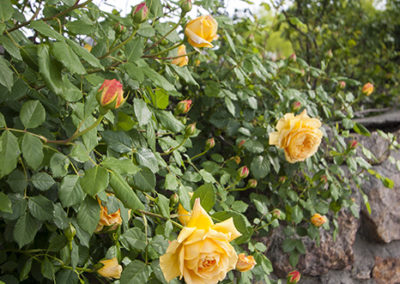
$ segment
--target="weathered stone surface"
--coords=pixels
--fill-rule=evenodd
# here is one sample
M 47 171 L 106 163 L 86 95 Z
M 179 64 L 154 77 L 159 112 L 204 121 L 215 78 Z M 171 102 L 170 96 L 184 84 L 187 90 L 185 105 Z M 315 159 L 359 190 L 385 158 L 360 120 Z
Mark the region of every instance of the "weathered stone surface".
M 375 260 L 375 265 L 373 271 L 373 277 L 375 280 L 377 284 L 396 284 L 400 283 L 400 259 L 394 258 L 386 258 L 376 257 Z
M 396 160 L 400 160 L 400 151 L 396 150 L 388 150 L 388 142 L 375 133 L 368 137 L 360 137 L 357 139 L 379 159 L 381 163 L 374 166 L 373 170 L 394 181 L 394 189 L 389 189 L 384 186 L 381 181 L 372 176 L 362 187 L 364 191 L 368 196 L 372 212 L 371 216 L 365 207 L 366 206 L 362 206 L 362 214 L 364 219 L 361 228 L 362 233 L 366 236 L 377 241 L 388 243 L 394 240 L 400 240 L 400 173 L 395 164 L 391 163 L 389 156 L 393 157 Z
M 332 232 L 328 232 L 321 229 L 320 233 L 321 239 L 319 248 L 315 243 L 307 237 L 302 238 L 306 249 L 306 254 L 301 256 L 298 264 L 296 268 L 304 275 L 308 275 L 315 276 L 324 274 L 333 269 L 343 269 L 348 268 L 352 265 L 354 258 L 352 246 L 354 242 L 359 223 L 357 219 L 352 216 L 351 213 L 341 212 L 338 220 L 339 226 L 339 233 L 335 242 L 333 239 Z M 289 263 L 289 254 L 282 252 L 282 243 L 284 239 L 282 231 L 276 230 L 266 241 L 268 249 L 267 255 L 274 265 L 274 273 L 280 277 L 284 277 L 290 271 L 294 269 Z

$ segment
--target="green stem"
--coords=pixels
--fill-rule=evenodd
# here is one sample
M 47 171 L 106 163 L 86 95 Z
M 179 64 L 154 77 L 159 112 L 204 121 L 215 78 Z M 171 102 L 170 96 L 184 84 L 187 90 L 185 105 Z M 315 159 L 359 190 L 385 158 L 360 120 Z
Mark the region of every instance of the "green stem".
M 150 58 L 148 57 L 153 57 L 153 58 L 159 55 L 174 49 L 178 47 L 182 44 L 183 44 L 184 41 L 183 40 L 174 45 L 157 53 L 145 56 L 147 57 Z M 143 55 L 142 57 L 144 57 Z
M 177 227 L 181 229 L 183 229 L 183 226 L 180 224 L 174 221 L 169 218 L 163 216 L 156 213 L 146 211 L 142 210 L 138 210 L 139 213 L 146 215 L 155 217 L 160 218 L 166 220 L 168 220 Z
M 166 152 L 160 154 L 162 155 L 162 156 L 171 154 L 171 153 L 179 148 L 186 142 L 189 137 L 185 137 L 179 145 L 173 148 Z
M 137 28 L 135 31 L 133 31 L 131 35 L 124 41 L 119 44 L 113 48 L 112 48 L 105 54 L 98 59 L 103 59 L 109 55 L 123 46 L 133 39 L 133 38 L 136 34 L 138 30 Z
M 208 149 L 206 149 L 206 150 L 196 155 L 189 159 L 193 160 L 204 155 L 205 154 L 210 150 Z
M 247 186 L 243 188 L 237 188 L 227 189 L 228 192 L 240 191 L 244 191 L 250 188 L 251 187 Z

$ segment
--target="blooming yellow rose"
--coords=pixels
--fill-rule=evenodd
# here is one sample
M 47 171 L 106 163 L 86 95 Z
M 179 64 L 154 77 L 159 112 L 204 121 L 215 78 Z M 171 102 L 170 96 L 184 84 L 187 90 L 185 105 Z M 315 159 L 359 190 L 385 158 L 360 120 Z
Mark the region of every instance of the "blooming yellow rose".
M 235 239 L 241 235 L 236 229 L 232 218 L 226 220 L 220 223 L 214 224 L 211 218 L 202 207 L 199 198 L 196 198 L 190 219 L 186 225 L 181 231 L 177 239 L 171 242 L 165 254 L 160 257 L 160 266 L 163 272 L 165 279 L 169 281 L 178 276 L 184 277 L 186 284 L 215 284 L 226 277 L 226 273 L 235 268 L 238 257 L 233 247 L 229 242 Z
M 107 208 L 108 207 L 103 206 L 100 199 L 98 197 L 97 199 L 98 201 L 101 209 L 100 214 L 100 219 L 95 231 L 95 232 L 99 232 L 103 230 L 104 226 L 110 227 L 109 230 L 111 231 L 117 229 L 118 226 L 122 224 L 122 220 L 119 208 L 116 212 L 109 214 Z M 107 195 L 112 195 L 108 193 Z
M 270 133 L 269 138 L 269 145 L 275 145 L 280 148 L 284 149 L 286 160 L 291 163 L 302 161 L 311 156 L 318 150 L 323 134 L 319 128 L 321 127 L 321 122 L 315 118 L 309 118 L 305 109 L 301 114 L 296 116 L 292 113 L 285 114 L 285 116 L 278 121 L 276 128 L 277 128 L 277 132 Z
M 205 16 L 201 16 L 191 21 L 187 24 L 185 29 L 185 33 L 188 38 L 189 43 L 194 47 L 207 47 L 211 48 L 214 46 L 210 43 L 214 40 L 218 38 L 217 32 L 218 24 L 212 16 L 209 15 Z
M 186 53 L 186 49 L 185 45 L 180 45 L 178 48 L 178 56 L 182 56 L 182 57 L 180 57 L 173 59 L 171 63 L 180 67 L 182 67 L 188 64 L 189 58 L 188 60 L 188 56 L 183 56 L 181 55 L 185 55 Z
M 97 269 L 97 273 L 104 277 L 108 278 L 112 278 L 119 279 L 122 271 L 122 267 L 121 264 L 120 266 L 116 257 L 113 257 L 115 258 L 99 261 L 104 265 L 98 271 Z
M 311 217 L 311 222 L 314 226 L 319 227 L 323 225 L 325 222 L 326 224 L 327 218 L 324 216 L 319 215 L 321 214 L 316 213 Z
M 244 255 L 246 254 L 242 253 L 238 255 L 238 260 L 235 268 L 241 272 L 249 271 L 250 270 L 257 264 L 253 256 L 246 256 Z

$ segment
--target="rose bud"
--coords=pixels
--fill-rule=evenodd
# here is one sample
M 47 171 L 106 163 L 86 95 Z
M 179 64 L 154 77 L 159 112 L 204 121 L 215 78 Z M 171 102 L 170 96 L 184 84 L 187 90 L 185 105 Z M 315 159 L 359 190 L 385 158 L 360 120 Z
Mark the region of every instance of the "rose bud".
M 249 179 L 248 182 L 248 187 L 251 188 L 256 188 L 258 183 L 257 180 L 253 179 Z
M 195 134 L 196 130 L 196 123 L 191 123 L 193 124 L 190 124 L 186 127 L 185 132 L 185 136 L 188 137 L 189 137 Z
M 321 175 L 320 181 L 324 183 L 327 183 L 328 179 L 327 181 L 327 177 L 328 176 L 324 175 L 322 177 Z
M 192 7 L 192 1 L 190 0 L 181 0 L 183 1 L 179 1 L 181 2 L 179 3 L 182 10 L 182 13 L 185 14 L 190 11 L 191 11 Z
M 114 31 L 118 34 L 122 34 L 126 32 L 126 27 L 119 23 L 116 23 L 114 26 Z
M 205 148 L 208 150 L 215 147 L 215 140 L 214 138 L 211 138 L 207 139 L 207 140 L 205 144 Z
M 323 225 L 325 222 L 326 224 L 327 218 L 325 216 L 321 216 L 321 215 L 317 213 L 315 214 L 311 217 L 311 222 L 314 226 L 319 227 Z
M 178 203 L 180 199 L 178 194 L 176 193 L 174 193 L 170 198 L 170 202 L 171 206 L 173 206 Z
M 117 109 L 118 108 L 125 102 L 126 98 L 123 97 L 123 87 L 121 83 L 115 79 L 111 80 L 105 80 L 99 89 L 96 96 L 97 100 L 102 108 L 105 110 L 113 109 Z
M 352 140 L 350 145 L 350 149 L 351 148 L 353 149 L 357 147 L 358 143 L 356 140 Z
M 339 87 L 340 89 L 344 89 L 346 86 L 346 82 L 342 81 L 339 82 Z
M 243 147 L 243 146 L 246 141 L 245 140 L 241 140 L 238 144 L 238 147 L 239 149 Z
M 294 53 L 290 55 L 289 60 L 289 61 L 293 62 L 296 62 L 297 58 L 296 54 Z
M 241 158 L 239 156 L 235 156 L 231 158 L 235 161 L 235 162 L 238 166 L 239 165 L 241 161 Z
M 74 238 L 76 234 L 76 230 L 74 226 L 73 226 L 70 222 L 69 227 L 64 230 L 64 234 L 66 237 L 68 241 L 70 241 Z
M 370 96 L 374 90 L 374 85 L 368 82 L 368 83 L 365 84 L 362 89 L 362 93 L 366 95 L 366 96 Z
M 250 255 L 246 257 L 244 253 L 242 253 L 238 255 L 238 260 L 236 264 L 236 269 L 241 272 L 245 272 L 251 270 L 257 264 L 253 256 Z
M 281 219 L 280 218 L 282 214 L 281 210 L 277 209 L 275 209 L 271 212 L 273 217 L 277 219 Z
M 191 108 L 192 102 L 191 100 L 183 100 L 178 103 L 175 110 L 175 115 L 184 114 L 188 113 Z
M 282 176 L 279 178 L 279 182 L 284 183 L 286 180 L 286 176 Z
M 332 50 L 328 50 L 327 55 L 327 56 L 329 59 L 333 57 L 333 53 Z
M 295 270 L 290 272 L 289 272 L 287 276 L 287 284 L 295 284 L 299 282 L 301 275 L 299 271 Z
M 133 19 L 135 23 L 140 23 L 145 22 L 148 16 L 148 8 L 145 2 L 143 2 L 134 7 L 134 11 L 132 14 Z
M 247 177 L 249 174 L 249 168 L 248 170 L 247 166 L 242 166 L 244 167 L 239 168 L 237 172 L 238 173 L 238 177 L 242 179 Z
M 122 270 L 122 266 L 121 265 L 120 266 L 116 257 L 113 257 L 115 258 L 105 260 L 101 260 L 100 263 L 104 265 L 99 269 L 97 271 L 98 274 L 104 277 L 109 278 L 119 279 L 121 275 Z
M 292 111 L 294 112 L 298 111 L 301 107 L 302 106 L 300 102 L 298 101 L 297 101 L 293 103 L 292 106 Z

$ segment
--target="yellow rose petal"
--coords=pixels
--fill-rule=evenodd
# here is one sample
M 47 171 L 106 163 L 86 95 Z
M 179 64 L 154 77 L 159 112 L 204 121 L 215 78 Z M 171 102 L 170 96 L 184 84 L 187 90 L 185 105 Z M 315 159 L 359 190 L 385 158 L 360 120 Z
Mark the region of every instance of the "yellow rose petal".
M 231 241 L 241 236 L 242 235 L 236 228 L 233 221 L 233 218 L 230 218 L 222 222 L 215 224 L 213 227 L 214 230 L 224 233 L 229 235 L 229 241 Z
M 197 229 L 201 229 L 208 230 L 213 224 L 213 222 L 211 218 L 203 208 L 200 203 L 200 198 L 196 198 L 191 215 L 191 217 L 187 225 L 187 227 L 196 227 Z

